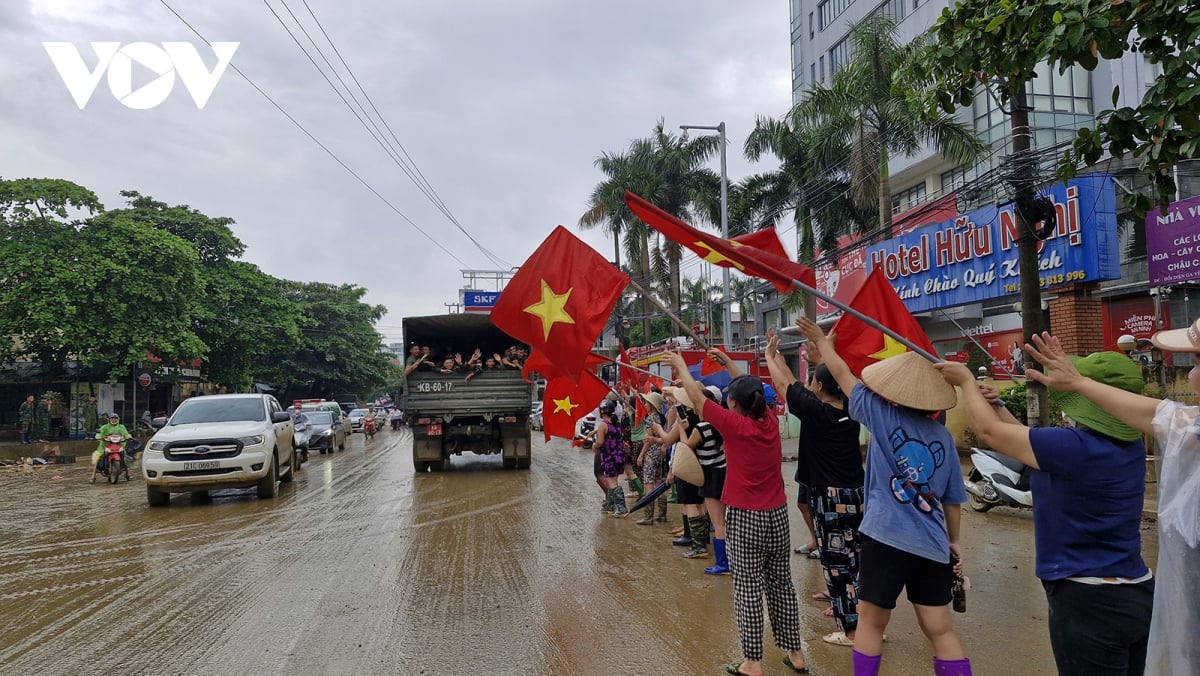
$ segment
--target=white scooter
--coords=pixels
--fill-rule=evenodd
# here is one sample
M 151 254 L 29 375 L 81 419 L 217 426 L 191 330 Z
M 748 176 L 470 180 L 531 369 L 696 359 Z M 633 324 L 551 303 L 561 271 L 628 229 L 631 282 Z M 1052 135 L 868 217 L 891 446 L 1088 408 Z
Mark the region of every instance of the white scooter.
M 1032 508 L 1033 503 L 1029 480 L 1031 470 L 1020 462 L 992 450 L 972 447 L 973 468 L 964 484 L 969 496 L 969 504 L 974 511 L 986 512 L 995 507 L 1000 506 L 1023 508 Z

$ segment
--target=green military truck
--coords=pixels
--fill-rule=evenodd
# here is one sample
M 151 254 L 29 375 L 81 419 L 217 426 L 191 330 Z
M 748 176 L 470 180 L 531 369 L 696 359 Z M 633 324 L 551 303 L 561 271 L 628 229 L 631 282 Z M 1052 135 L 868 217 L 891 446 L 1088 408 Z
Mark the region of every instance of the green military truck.
M 533 385 L 523 379 L 520 370 L 508 368 L 477 373 L 466 383 L 467 372 L 445 374 L 419 367 L 405 378 L 404 417 L 413 434 L 413 463 L 417 473 L 447 469 L 451 456 L 469 452 L 484 455 L 500 454 L 504 469 L 528 469 L 531 461 L 530 417 L 532 406 Z M 486 314 L 456 314 L 403 318 L 404 343 L 430 347 L 435 356 L 435 366 L 440 367 L 444 358 L 459 353 L 465 363 L 476 348 L 487 358 L 518 343 L 492 324 Z

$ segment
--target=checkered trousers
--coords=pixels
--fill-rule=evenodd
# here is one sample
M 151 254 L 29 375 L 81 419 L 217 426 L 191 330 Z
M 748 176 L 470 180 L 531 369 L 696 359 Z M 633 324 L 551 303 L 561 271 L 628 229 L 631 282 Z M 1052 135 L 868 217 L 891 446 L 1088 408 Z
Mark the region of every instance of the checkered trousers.
M 734 585 L 736 616 L 744 660 L 763 660 L 763 600 L 764 594 L 776 646 L 786 651 L 801 650 L 799 608 L 790 572 L 790 536 L 787 504 L 771 510 L 747 510 L 729 506 L 726 511 L 726 544 Z

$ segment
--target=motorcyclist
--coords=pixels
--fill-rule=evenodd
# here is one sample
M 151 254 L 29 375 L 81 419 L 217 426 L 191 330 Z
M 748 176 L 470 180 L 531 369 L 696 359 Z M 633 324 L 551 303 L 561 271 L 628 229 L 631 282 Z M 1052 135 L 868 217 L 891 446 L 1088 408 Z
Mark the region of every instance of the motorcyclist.
M 124 450 L 127 442 L 132 436 L 124 425 L 120 423 L 119 416 L 115 411 L 107 415 L 107 422 L 97 430 L 96 437 L 99 441 L 97 449 L 93 454 L 93 466 L 91 478 L 91 482 L 94 483 L 99 461 L 105 453 L 105 436 L 120 436 L 122 440 L 121 468 L 125 473 L 126 479 L 129 480 L 128 468 L 124 456 Z

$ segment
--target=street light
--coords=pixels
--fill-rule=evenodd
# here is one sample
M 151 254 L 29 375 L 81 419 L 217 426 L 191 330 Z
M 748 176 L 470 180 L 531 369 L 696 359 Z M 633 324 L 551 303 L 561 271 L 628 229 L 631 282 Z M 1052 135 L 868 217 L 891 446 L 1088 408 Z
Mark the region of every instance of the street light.
M 716 125 L 680 125 L 680 129 L 686 133 L 689 129 L 705 130 L 718 132 L 720 143 L 721 186 L 721 221 L 722 237 L 728 240 L 728 188 L 726 146 L 726 127 L 723 121 Z M 722 315 L 723 327 L 723 339 L 727 348 L 732 346 L 731 308 L 730 303 L 730 273 L 728 267 L 722 266 L 723 288 Z

